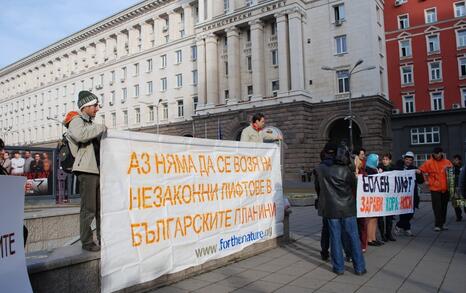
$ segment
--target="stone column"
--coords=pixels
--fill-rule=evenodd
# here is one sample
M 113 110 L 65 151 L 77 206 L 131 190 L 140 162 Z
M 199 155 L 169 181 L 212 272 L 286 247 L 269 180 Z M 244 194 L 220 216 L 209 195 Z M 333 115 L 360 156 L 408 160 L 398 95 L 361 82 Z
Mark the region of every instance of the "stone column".
M 200 23 L 204 21 L 206 17 L 205 16 L 205 1 L 207 0 L 199 0 L 198 2 L 199 22 Z
M 277 24 L 277 38 L 278 50 L 279 72 L 279 93 L 288 92 L 290 88 L 289 75 L 289 50 L 288 43 L 289 45 L 288 36 L 288 27 L 287 18 L 285 13 L 280 13 L 275 16 Z M 293 46 L 294 46 L 294 43 L 289 43 Z
M 114 60 L 116 56 L 115 52 L 116 44 L 117 42 L 115 38 L 110 36 L 106 38 L 106 48 L 105 46 L 106 51 L 105 53 L 107 60 Z
M 104 40 L 98 40 L 96 44 L 96 60 L 98 64 L 100 64 L 104 63 L 105 53 L 105 45 L 103 41 Z
M 206 42 L 206 55 L 209 58 L 206 58 L 206 71 L 207 91 L 207 102 L 206 107 L 213 107 L 218 104 L 219 93 L 218 90 L 218 46 L 217 42 L 218 42 L 217 36 L 213 34 L 209 34 L 206 39 L 205 44 Z
M 169 39 L 171 41 L 176 40 L 180 38 L 180 35 L 179 24 L 181 20 L 181 18 L 180 14 L 175 11 L 172 11 L 168 13 L 168 17 L 169 29 L 168 27 Z
M 185 4 L 181 7 L 183 7 L 184 13 L 184 27 L 185 35 L 188 36 L 192 35 L 194 32 L 194 25 L 193 8 L 190 4 Z
M 133 27 L 132 27 L 128 29 L 128 38 L 129 54 L 134 54 L 138 52 L 139 36 L 139 31 L 137 28 Z
M 154 20 L 154 46 L 158 46 L 162 44 L 164 20 L 159 17 L 155 17 Z
M 207 12 L 205 16 L 205 20 L 209 20 L 212 19 L 213 15 L 214 1 L 212 0 L 206 0 L 207 9 L 206 10 Z M 220 1 L 218 0 L 217 0 L 215 1 Z
M 229 102 L 235 103 L 240 100 L 241 96 L 241 76 L 240 63 L 241 65 L 240 56 L 240 50 L 239 33 L 237 27 L 233 27 L 226 30 L 227 36 L 227 40 L 228 48 L 227 46 L 228 54 L 228 78 L 229 96 L 230 94 Z
M 291 11 L 288 16 L 289 20 L 289 43 L 293 45 L 290 46 L 291 82 L 291 90 L 295 91 L 298 90 L 304 90 L 304 64 L 303 43 L 302 16 L 303 18 L 302 12 L 296 9 Z
M 203 38 L 199 37 L 196 42 L 197 50 L 197 58 L 198 82 L 197 86 L 198 94 L 198 104 L 199 106 L 203 106 L 207 103 L 206 94 L 206 61 L 205 46 L 205 42 Z
M 143 51 L 148 49 L 152 47 L 152 40 L 153 36 L 152 31 L 152 24 L 147 22 L 143 22 L 140 26 L 141 26 L 141 34 L 142 44 L 141 48 Z
M 127 36 L 126 34 L 122 32 L 118 32 L 117 35 L 117 57 L 120 58 L 126 55 L 126 51 L 125 47 L 127 40 Z
M 253 90 L 254 98 L 261 98 L 265 96 L 265 83 L 264 56 L 264 48 L 263 29 L 263 25 L 262 21 L 258 20 L 254 20 L 249 23 L 251 32 L 251 50 L 252 68 L 252 72 Z

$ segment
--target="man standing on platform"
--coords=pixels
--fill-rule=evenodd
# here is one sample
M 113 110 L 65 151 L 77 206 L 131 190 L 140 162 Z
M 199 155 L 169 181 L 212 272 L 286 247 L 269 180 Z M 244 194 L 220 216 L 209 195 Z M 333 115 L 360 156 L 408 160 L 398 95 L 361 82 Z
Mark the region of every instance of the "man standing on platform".
M 100 245 L 100 174 L 99 170 L 100 164 L 100 140 L 102 135 L 106 130 L 105 125 L 93 123 L 93 120 L 99 110 L 98 99 L 95 95 L 87 91 L 81 91 L 78 95 L 78 100 L 77 104 L 80 111 L 79 116 L 75 116 L 71 121 L 68 128 L 68 137 L 75 160 L 73 167 L 73 171 L 78 177 L 81 200 L 80 217 L 80 239 L 82 243 L 82 248 L 89 251 L 99 251 L 101 247 L 94 243 L 91 227 L 92 219 L 96 218 L 97 239 Z
M 255 113 L 252 118 L 252 123 L 242 131 L 241 137 L 240 141 L 246 142 L 250 142 L 263 143 L 265 139 L 266 141 L 276 140 L 280 140 L 284 139 L 280 135 L 276 137 L 272 133 L 268 133 L 263 130 L 265 126 L 265 118 L 264 114 L 260 113 Z

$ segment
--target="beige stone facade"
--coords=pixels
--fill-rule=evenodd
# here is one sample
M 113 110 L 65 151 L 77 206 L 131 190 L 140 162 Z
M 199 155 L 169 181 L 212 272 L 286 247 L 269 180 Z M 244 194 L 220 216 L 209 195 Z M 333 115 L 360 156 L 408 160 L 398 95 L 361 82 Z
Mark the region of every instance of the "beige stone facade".
M 316 0 L 234 0 L 216 1 L 210 0 L 188 1 L 155 0 L 142 2 L 82 30 L 0 70 L 0 134 L 9 145 L 42 145 L 59 140 L 63 129 L 55 119 L 61 120 L 67 111 L 74 110 L 77 94 L 81 90 L 91 90 L 102 99 L 98 119 L 111 128 L 153 131 L 158 123 L 162 134 L 180 125 L 179 135 L 201 136 L 194 125 L 206 117 L 228 117 L 228 112 L 252 111 L 257 107 L 278 107 L 283 104 L 304 103 L 309 104 L 345 100 L 348 94 L 344 73 L 359 59 L 364 59 L 364 65 L 376 66 L 376 70 L 361 72 L 352 78 L 352 98 L 369 97 L 387 98 L 383 25 L 383 0 L 338 1 Z M 321 70 L 322 65 L 334 68 L 334 72 Z

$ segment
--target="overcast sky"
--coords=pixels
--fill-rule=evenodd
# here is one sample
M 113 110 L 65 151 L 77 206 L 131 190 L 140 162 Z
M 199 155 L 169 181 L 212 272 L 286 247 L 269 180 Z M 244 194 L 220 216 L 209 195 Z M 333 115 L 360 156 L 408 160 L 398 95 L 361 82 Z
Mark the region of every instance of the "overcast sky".
M 0 0 L 0 69 L 21 59 L 57 41 L 82 29 L 135 4 L 141 2 L 141 0 Z

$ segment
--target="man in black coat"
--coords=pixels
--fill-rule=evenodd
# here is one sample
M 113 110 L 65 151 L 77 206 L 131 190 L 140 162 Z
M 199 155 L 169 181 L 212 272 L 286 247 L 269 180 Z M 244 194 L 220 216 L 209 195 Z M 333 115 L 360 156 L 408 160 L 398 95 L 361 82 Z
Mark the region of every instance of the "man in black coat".
M 343 148 L 338 148 L 335 144 L 327 143 L 324 149 L 324 159 L 316 168 L 316 186 L 320 192 L 318 209 L 319 215 L 327 219 L 330 233 L 331 255 L 333 270 L 336 274 L 341 275 L 344 271 L 344 260 L 342 248 L 342 234 L 346 232 L 348 237 L 355 274 L 361 275 L 366 273 L 364 257 L 363 257 L 358 234 L 356 219 L 356 179 L 354 174 L 349 167 L 350 161 L 348 152 Z

